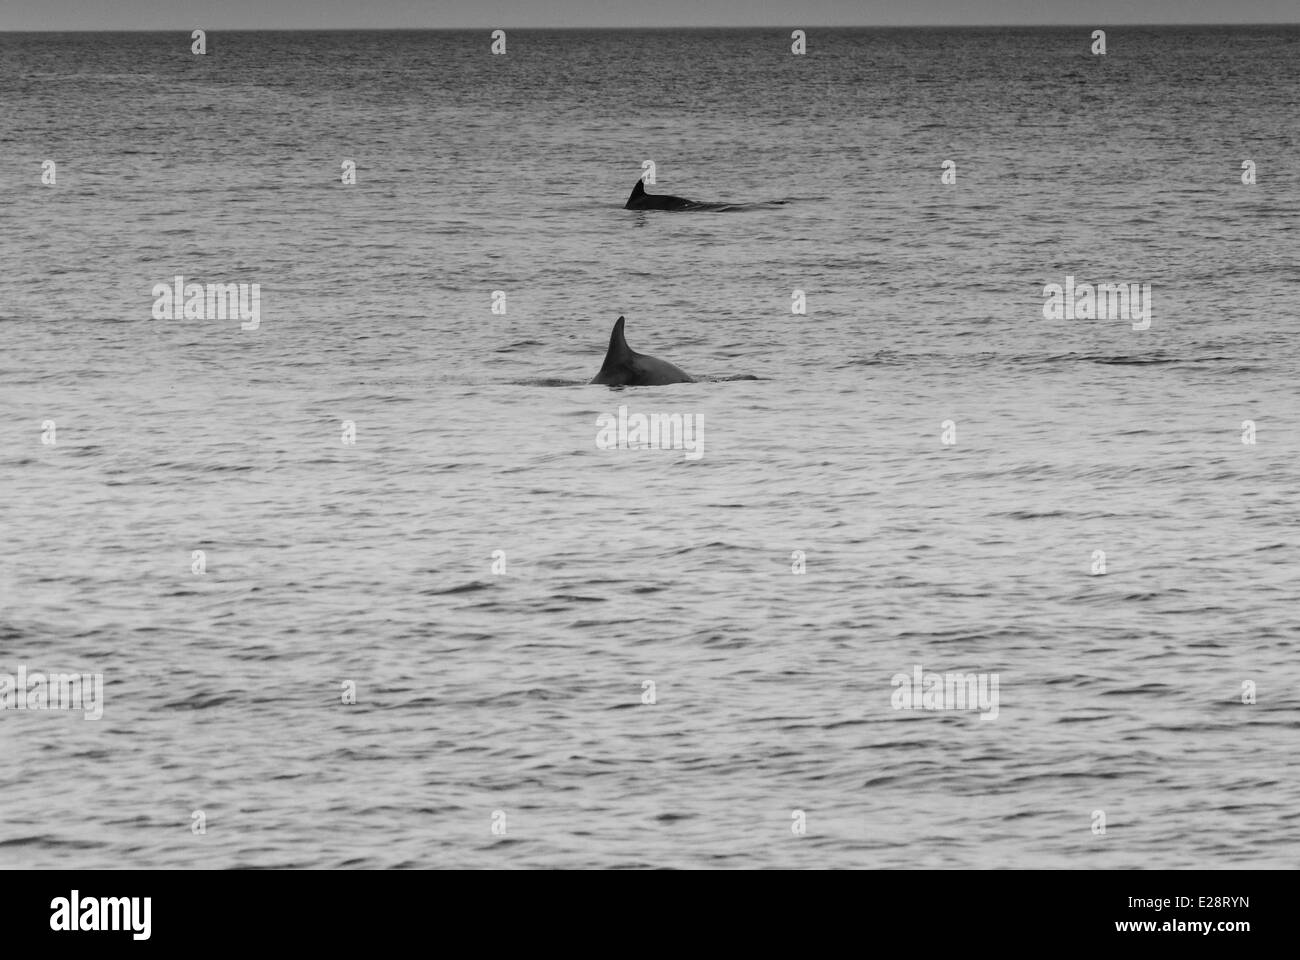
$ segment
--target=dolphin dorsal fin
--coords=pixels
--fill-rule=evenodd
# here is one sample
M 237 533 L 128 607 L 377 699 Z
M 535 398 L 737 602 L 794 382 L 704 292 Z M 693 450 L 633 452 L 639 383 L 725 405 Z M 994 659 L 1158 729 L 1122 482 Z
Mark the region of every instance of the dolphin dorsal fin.
M 625 326 L 625 318 L 620 315 L 613 328 L 607 353 L 607 362 L 611 359 L 618 361 L 626 359 L 631 352 L 626 342 L 624 330 Z
M 635 199 L 645 195 L 644 184 L 643 179 L 638 179 L 635 184 L 630 198 Z
M 627 345 L 624 336 L 625 317 L 620 316 L 613 327 L 607 352 L 600 371 L 592 382 L 616 384 L 626 382 L 627 366 L 635 356 Z

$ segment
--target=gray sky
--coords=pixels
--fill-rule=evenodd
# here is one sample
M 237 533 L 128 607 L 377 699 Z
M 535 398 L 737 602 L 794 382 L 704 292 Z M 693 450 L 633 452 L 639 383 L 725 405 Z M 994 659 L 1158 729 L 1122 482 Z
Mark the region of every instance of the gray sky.
M 373 0 L 41 0 L 0 0 L 0 30 L 194 29 L 317 28 L 435 28 L 681 26 L 755 26 L 1005 24 L 1081 24 L 1101 26 L 1141 23 L 1297 22 L 1300 5 L 1296 0 Z

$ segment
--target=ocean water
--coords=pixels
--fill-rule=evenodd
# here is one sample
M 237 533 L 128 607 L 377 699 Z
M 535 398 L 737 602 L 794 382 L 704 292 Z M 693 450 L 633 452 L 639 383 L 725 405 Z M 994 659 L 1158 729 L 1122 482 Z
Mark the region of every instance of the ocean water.
M 506 55 L 491 55 L 489 33 L 211 33 L 200 57 L 185 34 L 0 34 L 0 672 L 102 674 L 102 718 L 71 710 L 0 709 L 0 867 L 1294 867 L 1300 854 L 1300 548 L 1297 544 L 1300 164 L 1300 27 L 1111 29 L 1103 57 L 1080 29 L 816 30 L 796 56 L 787 30 L 508 31 Z M 155 283 L 258 283 L 261 321 L 153 317 Z M 1066 282 L 1149 284 L 1150 320 L 1044 317 L 1045 288 Z M 897 709 L 895 678 L 916 671 L 997 677 L 997 709 Z M 619 314 L 633 349 L 675 362 L 699 382 L 618 390 L 589 385 Z M 598 422 L 626 414 L 682 414 L 701 431 L 696 451 L 598 446 Z M 656 163 L 656 191 L 742 207 L 675 214 L 621 209 L 646 160 Z

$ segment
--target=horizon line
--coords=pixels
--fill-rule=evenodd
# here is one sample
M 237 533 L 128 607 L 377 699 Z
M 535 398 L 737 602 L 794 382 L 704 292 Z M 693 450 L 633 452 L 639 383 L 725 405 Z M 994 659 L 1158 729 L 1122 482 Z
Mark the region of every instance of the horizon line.
M 509 30 L 592 31 L 713 30 L 721 29 L 742 30 L 827 29 L 1030 29 L 1043 27 L 1109 29 L 1131 27 L 1227 27 L 1300 26 L 1300 19 L 1291 21 L 1223 21 L 1119 23 L 1099 21 L 1068 23 L 966 23 L 944 24 L 923 23 L 905 24 L 839 24 L 803 23 L 745 25 L 723 24 L 708 24 L 557 26 L 511 26 L 498 23 L 493 25 L 456 27 L 397 26 L 389 27 L 360 26 L 322 27 L 243 27 L 239 26 L 205 27 L 198 25 L 183 27 L 103 27 L 52 29 L 44 28 L 0 28 L 0 34 L 45 33 L 167 33 L 198 29 L 208 32 L 422 32 L 464 32 L 501 29 Z

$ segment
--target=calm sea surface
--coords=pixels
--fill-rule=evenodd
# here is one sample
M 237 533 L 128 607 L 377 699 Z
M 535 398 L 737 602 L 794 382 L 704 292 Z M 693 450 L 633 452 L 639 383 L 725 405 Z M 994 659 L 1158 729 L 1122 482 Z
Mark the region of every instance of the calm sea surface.
M 203 57 L 184 33 L 0 35 L 0 671 L 102 673 L 103 712 L 0 710 L 0 867 L 1293 867 L 1300 859 L 1300 540 L 1297 536 L 1300 339 L 1300 28 L 1113 29 L 1095 57 L 1087 27 L 1043 30 L 809 30 L 807 55 L 792 55 L 789 31 L 509 32 L 506 56 L 491 55 L 489 33 L 209 33 Z M 180 276 L 199 283 L 259 283 L 260 327 L 234 319 L 153 319 L 154 285 Z M 997 714 L 895 707 L 893 677 L 917 669 L 998 677 Z M 1149 283 L 1152 320 L 1044 318 L 1045 285 Z M 599 448 L 596 419 L 620 408 L 703 423 L 703 451 Z M 617 391 L 590 385 L 619 314 L 633 349 L 672 361 L 701 382 Z M 786 203 L 681 215 L 621 209 L 646 159 L 656 162 L 656 191 L 711 201 Z

